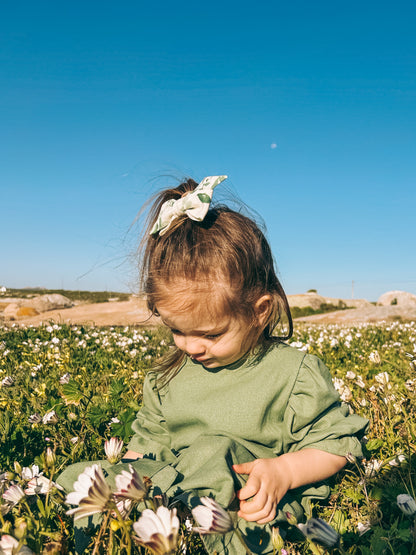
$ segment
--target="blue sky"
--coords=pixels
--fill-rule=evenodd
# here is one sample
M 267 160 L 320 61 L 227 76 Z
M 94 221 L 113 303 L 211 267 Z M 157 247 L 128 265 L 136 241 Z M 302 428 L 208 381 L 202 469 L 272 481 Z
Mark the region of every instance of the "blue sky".
M 289 295 L 315 288 L 323 295 L 350 298 L 354 280 L 354 296 L 375 300 L 386 290 L 399 289 L 416 293 L 415 219 L 416 133 L 416 42 L 413 35 L 416 10 L 414 2 L 332 1 L 186 2 L 53 2 L 3 2 L 0 12 L 0 231 L 2 238 L 0 283 L 8 287 L 43 286 L 47 288 L 129 290 L 135 289 L 134 251 L 136 231 L 128 229 L 141 205 L 155 189 L 171 183 L 163 175 L 203 177 L 207 175 L 228 174 L 228 188 L 263 217 L 284 286 Z

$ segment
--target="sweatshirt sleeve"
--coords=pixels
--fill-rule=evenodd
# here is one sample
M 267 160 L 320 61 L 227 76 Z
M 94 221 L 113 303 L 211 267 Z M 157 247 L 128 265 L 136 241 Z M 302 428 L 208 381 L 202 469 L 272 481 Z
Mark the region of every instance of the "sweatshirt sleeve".
M 296 451 L 306 448 L 315 448 L 334 454 L 344 456 L 351 454 L 357 457 L 362 457 L 362 452 L 360 439 L 364 434 L 368 424 L 367 420 L 355 414 L 350 414 L 349 406 L 341 402 L 338 394 L 333 385 L 329 370 L 319 358 L 308 354 L 303 360 L 288 403 L 284 418 L 286 433 L 286 441 L 285 452 Z
M 156 387 L 156 378 L 153 372 L 149 372 L 146 376 L 143 388 L 143 405 L 132 425 L 133 435 L 128 445 L 128 449 L 142 454 L 146 457 L 162 461 L 170 461 L 176 459 L 170 448 L 170 438 L 165 419 L 163 415 L 162 408 L 161 399 Z

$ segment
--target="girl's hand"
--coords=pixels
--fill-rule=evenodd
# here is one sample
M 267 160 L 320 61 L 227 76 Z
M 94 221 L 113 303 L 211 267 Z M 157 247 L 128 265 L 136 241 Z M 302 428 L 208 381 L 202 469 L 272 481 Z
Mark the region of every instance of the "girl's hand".
M 284 465 L 278 458 L 262 459 L 257 459 L 251 462 L 233 465 L 233 470 L 239 474 L 247 474 L 249 477 L 244 487 L 237 492 L 237 496 L 240 501 L 240 509 L 237 515 L 248 521 L 255 521 L 260 524 L 264 524 L 271 521 L 275 518 L 277 505 L 286 493 L 290 487 L 290 479 L 284 470 Z
M 257 521 L 260 525 L 274 520 L 277 505 L 289 489 L 294 489 L 301 486 L 321 481 L 333 475 L 345 466 L 347 461 L 345 457 L 333 454 L 312 448 L 307 448 L 299 451 L 287 453 L 276 458 L 264 459 L 257 459 L 248 463 L 233 465 L 234 471 L 240 474 L 248 474 L 249 477 L 245 486 L 237 492 L 237 496 L 240 500 L 240 510 L 238 515 L 248 521 Z M 253 497 L 250 501 L 246 501 L 251 497 Z
M 143 458 L 143 454 L 128 450 L 122 458 L 122 462 L 126 461 L 135 460 Z

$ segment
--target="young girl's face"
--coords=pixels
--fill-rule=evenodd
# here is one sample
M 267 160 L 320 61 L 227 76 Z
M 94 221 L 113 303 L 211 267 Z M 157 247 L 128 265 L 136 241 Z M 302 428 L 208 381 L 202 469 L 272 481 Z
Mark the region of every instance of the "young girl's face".
M 176 346 L 197 362 L 208 368 L 215 368 L 230 365 L 244 356 L 248 352 L 247 335 L 243 319 L 230 318 L 224 314 L 214 317 L 208 311 L 204 311 L 200 305 L 184 311 L 170 307 L 165 303 L 156 308 L 162 320 L 171 330 Z M 210 303 L 209 298 L 205 302 Z

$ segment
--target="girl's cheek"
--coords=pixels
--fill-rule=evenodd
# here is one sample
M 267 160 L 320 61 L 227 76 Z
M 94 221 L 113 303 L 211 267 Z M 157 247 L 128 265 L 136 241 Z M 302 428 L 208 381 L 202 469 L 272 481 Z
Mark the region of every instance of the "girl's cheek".
M 175 336 L 174 334 L 173 339 L 175 344 L 180 350 L 184 350 L 183 347 L 183 341 L 181 337 L 179 336 Z

